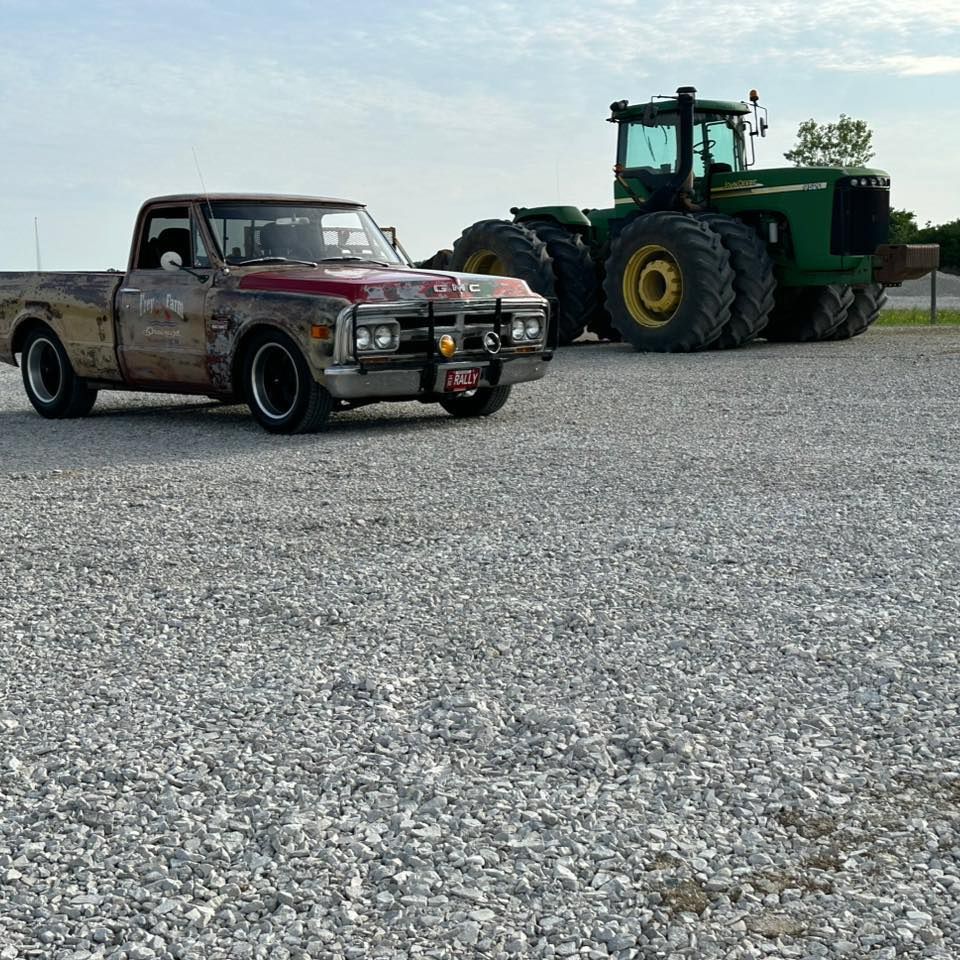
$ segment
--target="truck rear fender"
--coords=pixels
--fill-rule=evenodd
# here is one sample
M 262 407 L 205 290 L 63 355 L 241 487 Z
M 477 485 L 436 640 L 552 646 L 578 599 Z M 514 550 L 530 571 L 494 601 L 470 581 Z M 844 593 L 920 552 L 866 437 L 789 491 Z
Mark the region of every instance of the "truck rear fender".
M 24 340 L 32 327 L 45 325 L 50 328 L 63 343 L 64 339 L 62 327 L 58 320 L 58 315 L 46 305 L 32 304 L 16 315 L 11 324 L 11 358 L 15 360 L 15 355 L 22 352 Z

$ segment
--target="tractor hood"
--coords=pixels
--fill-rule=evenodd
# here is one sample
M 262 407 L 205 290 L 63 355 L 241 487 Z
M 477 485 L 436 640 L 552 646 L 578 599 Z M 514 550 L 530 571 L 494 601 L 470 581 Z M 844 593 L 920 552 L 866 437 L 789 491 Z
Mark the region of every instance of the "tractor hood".
M 260 270 L 246 274 L 239 282 L 239 289 L 304 294 L 341 298 L 352 303 L 370 303 L 418 300 L 460 300 L 529 297 L 533 295 L 526 283 L 520 279 L 407 268 L 401 266 L 391 267 L 352 263 L 348 265 L 321 264 L 315 267 L 300 267 Z
M 840 180 L 854 179 L 868 181 L 863 185 L 878 188 L 889 187 L 889 176 L 885 171 L 860 167 L 783 167 L 752 169 L 746 171 L 715 173 L 711 179 L 710 195 L 712 199 L 779 194 L 828 191 Z

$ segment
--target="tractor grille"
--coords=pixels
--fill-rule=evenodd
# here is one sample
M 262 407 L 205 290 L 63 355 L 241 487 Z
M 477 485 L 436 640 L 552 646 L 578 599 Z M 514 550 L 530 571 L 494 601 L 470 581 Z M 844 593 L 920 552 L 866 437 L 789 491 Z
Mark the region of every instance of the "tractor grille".
M 886 179 L 876 177 L 866 178 L 848 177 L 837 181 L 834 196 L 831 230 L 831 254 L 839 256 L 872 255 L 879 245 L 887 242 L 889 234 L 889 186 L 875 182 Z

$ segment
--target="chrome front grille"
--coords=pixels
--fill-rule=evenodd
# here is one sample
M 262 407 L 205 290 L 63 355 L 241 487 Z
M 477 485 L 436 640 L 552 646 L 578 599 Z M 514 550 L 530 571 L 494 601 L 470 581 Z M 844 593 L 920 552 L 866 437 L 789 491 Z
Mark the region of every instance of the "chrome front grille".
M 334 356 L 336 362 L 343 363 L 354 361 L 354 326 L 360 324 L 369 325 L 392 320 L 400 325 L 400 348 L 389 353 L 363 352 L 360 359 L 388 356 L 401 360 L 420 359 L 432 355 L 437 338 L 444 334 L 452 335 L 458 344 L 455 360 L 489 356 L 483 346 L 483 335 L 498 326 L 503 345 L 502 355 L 509 355 L 524 348 L 544 349 L 547 332 L 547 307 L 544 301 L 505 297 L 499 303 L 495 300 L 449 301 L 423 301 L 389 304 L 362 304 L 347 308 L 338 317 L 335 333 Z M 512 320 L 516 314 L 540 316 L 542 333 L 540 339 L 512 342 L 510 334 Z

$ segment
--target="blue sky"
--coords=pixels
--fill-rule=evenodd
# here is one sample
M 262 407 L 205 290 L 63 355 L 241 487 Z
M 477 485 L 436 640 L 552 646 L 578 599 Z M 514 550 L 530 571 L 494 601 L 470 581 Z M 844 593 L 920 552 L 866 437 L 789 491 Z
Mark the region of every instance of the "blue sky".
M 808 0 L 646 3 L 623 0 L 460 3 L 342 2 L 169 0 L 148 2 L 0 0 L 5 55 L 0 60 L 0 270 L 35 268 L 33 217 L 38 217 L 44 269 L 99 269 L 124 266 L 136 208 L 147 196 L 198 189 L 195 149 L 208 189 L 319 194 L 363 200 L 380 223 L 394 225 L 412 256 L 427 256 L 477 219 L 508 215 L 509 206 L 561 202 L 584 206 L 608 206 L 612 192 L 613 128 L 604 121 L 612 99 L 642 100 L 693 83 L 703 96 L 742 100 L 754 86 L 770 111 L 771 131 L 760 147 L 760 166 L 780 166 L 802 120 L 834 121 L 842 113 L 866 120 L 874 131 L 875 165 L 891 173 L 893 203 L 937 224 L 960 217 L 960 4 L 955 0 Z

